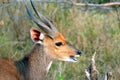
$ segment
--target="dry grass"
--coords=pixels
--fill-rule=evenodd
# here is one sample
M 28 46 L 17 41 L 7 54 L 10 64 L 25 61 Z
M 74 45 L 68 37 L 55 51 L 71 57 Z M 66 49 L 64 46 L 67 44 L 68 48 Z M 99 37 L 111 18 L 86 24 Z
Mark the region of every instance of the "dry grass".
M 94 11 L 81 11 L 78 9 L 73 8 L 69 9 L 62 9 L 61 10 L 60 5 L 52 4 L 44 4 L 38 5 L 36 6 L 40 7 L 39 9 L 45 16 L 49 17 L 56 8 L 58 9 L 57 11 L 52 18 L 60 32 L 65 36 L 67 40 L 79 48 L 82 52 L 83 53 L 81 57 L 79 58 L 77 63 L 54 61 L 53 65 L 52 66 L 48 75 L 48 80 L 83 80 L 84 78 L 84 72 L 85 68 L 89 65 L 89 61 L 92 55 L 96 50 L 97 54 L 97 56 L 96 60 L 97 68 L 100 72 L 100 77 L 102 78 L 105 73 L 109 71 L 111 71 L 112 72 L 114 76 L 114 80 L 119 80 L 120 78 L 120 55 L 119 57 L 120 49 L 120 21 L 119 21 L 115 11 L 102 12 Z M 28 18 L 26 13 L 24 7 L 22 3 L 20 3 L 16 6 L 11 5 L 8 7 L 0 9 L 0 21 L 4 21 L 4 25 L 0 25 L 0 55 L 3 56 L 8 56 L 17 59 L 23 55 L 24 53 L 29 51 L 31 47 L 32 43 L 29 36 L 29 28 L 33 26 L 37 26 L 32 22 L 28 20 L 30 19 Z

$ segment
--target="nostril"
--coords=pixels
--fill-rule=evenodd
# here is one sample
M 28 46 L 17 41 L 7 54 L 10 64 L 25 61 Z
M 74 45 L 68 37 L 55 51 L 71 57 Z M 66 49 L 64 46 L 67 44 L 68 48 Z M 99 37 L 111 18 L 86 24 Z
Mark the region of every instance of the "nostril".
M 81 51 L 79 50 L 77 50 L 77 54 L 80 55 L 81 55 Z

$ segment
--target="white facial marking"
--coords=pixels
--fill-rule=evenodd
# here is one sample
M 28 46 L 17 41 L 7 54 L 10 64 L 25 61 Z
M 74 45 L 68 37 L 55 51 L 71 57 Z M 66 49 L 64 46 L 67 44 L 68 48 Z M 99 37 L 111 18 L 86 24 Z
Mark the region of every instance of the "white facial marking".
M 40 40 L 43 40 L 44 38 L 44 34 L 42 32 L 39 37 Z
M 39 41 L 36 43 L 43 44 L 44 34 L 42 32 L 39 37 L 40 41 Z
M 75 57 L 80 57 L 80 55 L 75 55 Z
M 77 62 L 77 60 L 74 56 L 74 58 L 66 57 L 62 59 L 60 58 L 59 60 L 71 62 Z

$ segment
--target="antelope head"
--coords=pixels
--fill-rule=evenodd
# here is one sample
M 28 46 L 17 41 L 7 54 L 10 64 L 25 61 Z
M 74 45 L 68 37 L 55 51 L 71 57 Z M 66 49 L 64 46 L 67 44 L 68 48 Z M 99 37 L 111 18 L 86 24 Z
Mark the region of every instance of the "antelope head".
M 58 31 L 55 27 L 54 24 L 41 14 L 37 11 L 32 1 L 31 0 L 31 4 L 33 8 L 33 9 L 36 14 L 38 18 L 35 17 L 26 5 L 26 8 L 27 12 L 31 18 L 37 25 L 39 28 L 40 29 L 31 28 L 31 30 L 30 31 L 32 40 L 36 43 L 38 43 L 44 46 L 45 52 L 46 50 L 47 55 L 51 56 L 52 58 L 64 61 L 76 62 L 77 61 L 76 57 L 79 57 L 81 53 L 80 51 L 68 43 L 67 42 L 62 34 L 59 32 Z

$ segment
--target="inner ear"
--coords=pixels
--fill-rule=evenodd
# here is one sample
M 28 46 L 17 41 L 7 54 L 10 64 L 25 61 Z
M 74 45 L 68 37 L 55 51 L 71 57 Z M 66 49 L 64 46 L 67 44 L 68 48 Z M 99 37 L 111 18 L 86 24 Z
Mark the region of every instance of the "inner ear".
M 31 39 L 35 42 L 41 41 L 40 40 L 40 35 L 43 34 L 39 31 L 35 29 L 31 28 L 30 31 Z

